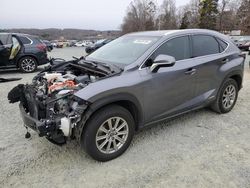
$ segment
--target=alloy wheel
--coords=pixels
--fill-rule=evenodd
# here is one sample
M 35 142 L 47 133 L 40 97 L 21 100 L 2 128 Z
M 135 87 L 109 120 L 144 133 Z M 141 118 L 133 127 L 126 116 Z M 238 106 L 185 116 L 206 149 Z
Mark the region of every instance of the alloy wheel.
M 115 152 L 119 150 L 125 143 L 128 137 L 129 131 L 128 123 L 122 118 L 120 117 L 112 117 L 108 119 L 99 127 L 99 128 L 96 135 L 96 145 L 99 151 L 106 154 L 110 154 Z
M 21 68 L 26 72 L 33 72 L 34 71 L 36 67 L 36 63 L 35 60 L 34 60 L 30 58 L 26 58 L 22 60 L 21 63 Z
M 235 101 L 236 97 L 236 89 L 234 85 L 230 84 L 231 85 L 228 85 L 224 91 L 222 98 L 222 103 L 224 108 L 227 109 L 231 108 Z

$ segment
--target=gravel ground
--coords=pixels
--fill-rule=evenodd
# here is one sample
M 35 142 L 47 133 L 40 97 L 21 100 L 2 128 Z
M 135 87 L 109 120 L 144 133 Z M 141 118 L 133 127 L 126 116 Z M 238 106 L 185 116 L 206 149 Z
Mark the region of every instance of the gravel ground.
M 21 81 L 5 83 L 0 84 L 0 173 L 0 187 L 108 187 L 192 187 L 205 187 L 250 188 L 250 122 L 249 118 L 250 104 L 250 71 L 246 65 L 244 86 L 239 95 L 238 101 L 234 109 L 228 114 L 220 115 L 205 109 L 186 114 L 170 122 L 164 123 L 147 130 L 141 131 L 135 136 L 131 146 L 121 157 L 106 163 L 96 162 L 89 157 L 73 142 L 61 147 L 49 143 L 46 139 L 38 137 L 35 132 L 31 132 L 32 137 L 28 140 L 24 138 L 25 130 L 22 125 L 22 121 L 18 109 L 18 104 L 9 105 L 6 99 L 8 91 L 18 84 L 29 82 L 35 74 L 21 74 L 17 71 L 0 71 L 2 77 L 24 77 Z M 83 52 L 82 48 L 56 49 L 50 53 L 51 56 L 69 59 L 71 55 L 80 56 Z

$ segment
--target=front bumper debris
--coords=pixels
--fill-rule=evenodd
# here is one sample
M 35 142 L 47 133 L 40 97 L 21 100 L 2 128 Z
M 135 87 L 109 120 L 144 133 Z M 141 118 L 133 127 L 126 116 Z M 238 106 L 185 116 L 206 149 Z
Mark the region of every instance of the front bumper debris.
M 56 129 L 56 121 L 51 121 L 47 120 L 45 121 L 40 121 L 32 117 L 27 113 L 26 112 L 21 102 L 19 105 L 19 106 L 22 119 L 23 119 L 24 125 L 33 130 L 37 132 L 39 136 L 51 136 L 52 132 L 54 132 Z
M 19 105 L 20 112 L 21 114 L 21 116 L 23 120 L 24 125 L 30 128 L 35 131 L 39 130 L 38 129 L 37 127 L 41 126 L 43 123 L 30 116 L 30 115 L 26 113 L 24 108 L 21 102 Z

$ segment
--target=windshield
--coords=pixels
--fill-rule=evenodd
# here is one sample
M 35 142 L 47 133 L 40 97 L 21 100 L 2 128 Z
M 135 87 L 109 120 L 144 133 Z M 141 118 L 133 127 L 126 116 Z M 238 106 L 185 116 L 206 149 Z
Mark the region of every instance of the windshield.
M 87 59 L 92 60 L 94 60 L 102 62 L 108 62 L 114 64 L 130 64 L 134 62 L 160 38 L 158 37 L 138 36 L 123 36 L 107 44 L 101 48 L 94 52 L 88 56 L 87 55 Z

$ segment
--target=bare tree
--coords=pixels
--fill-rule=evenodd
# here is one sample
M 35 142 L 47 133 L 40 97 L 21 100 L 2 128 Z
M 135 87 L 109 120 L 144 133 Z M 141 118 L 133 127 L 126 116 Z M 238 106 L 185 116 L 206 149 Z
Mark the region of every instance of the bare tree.
M 161 6 L 160 12 L 161 12 L 158 18 L 159 22 L 158 25 L 158 29 L 176 29 L 177 27 L 177 17 L 176 13 L 177 9 L 176 10 L 175 0 L 164 0 L 162 5 Z
M 200 3 L 200 7 L 199 11 L 200 15 L 200 19 L 199 24 L 200 28 L 203 28 L 216 30 L 217 28 L 217 23 L 216 25 L 218 14 L 218 0 L 202 0 Z
M 230 0 L 221 0 L 221 2 L 219 2 L 218 10 L 219 14 L 219 31 L 222 31 L 223 29 L 222 24 L 224 17 L 223 17 L 225 14 L 226 9 L 228 4 Z
M 123 34 L 124 33 L 132 32 L 136 31 L 153 30 L 155 29 L 155 18 L 156 6 L 153 0 L 135 0 L 130 3 L 130 4 L 127 11 L 127 15 L 124 18 L 123 22 L 121 26 Z
M 240 4 L 239 0 L 221 0 L 219 1 L 218 10 L 219 14 L 217 22 L 218 22 L 218 30 L 224 33 L 228 33 L 233 30 L 237 30 L 240 29 L 238 23 L 237 14 Z
M 191 0 L 190 3 L 190 11 L 191 13 L 190 24 L 189 28 L 197 28 L 199 24 L 200 15 L 199 14 L 199 10 L 200 0 Z
M 178 14 L 179 14 L 178 18 L 179 18 L 178 24 L 180 28 L 184 29 L 185 28 L 198 28 L 199 26 L 199 8 L 200 0 L 191 0 L 188 4 L 184 6 L 179 8 Z
M 250 0 L 242 0 L 242 1 L 239 8 L 237 12 L 237 14 L 239 25 L 244 34 L 250 34 Z
M 180 29 L 185 29 L 190 28 L 190 20 L 191 16 L 192 16 L 190 11 L 188 9 L 187 11 L 179 13 L 178 20 L 179 20 L 179 24 L 178 24 Z
M 245 33 L 250 33 L 250 0 L 191 0 L 187 5 L 177 8 L 176 9 L 176 5 L 175 0 L 164 0 L 161 6 L 157 6 L 154 0 L 133 0 L 128 7 L 126 15 L 121 26 L 123 34 L 124 33 L 132 32 L 136 31 L 170 29 L 183 28 L 206 28 L 215 29 L 225 33 L 227 33 L 233 30 L 237 30 L 241 29 Z

